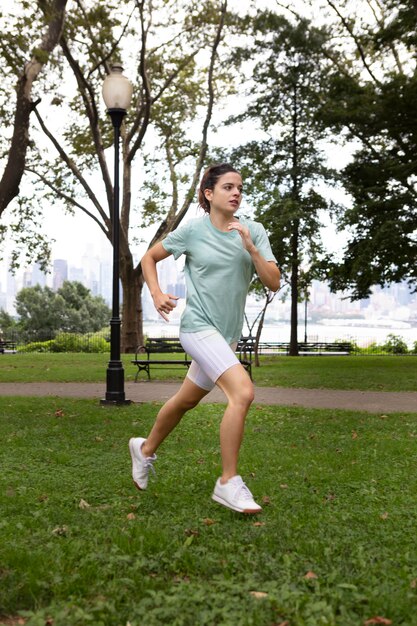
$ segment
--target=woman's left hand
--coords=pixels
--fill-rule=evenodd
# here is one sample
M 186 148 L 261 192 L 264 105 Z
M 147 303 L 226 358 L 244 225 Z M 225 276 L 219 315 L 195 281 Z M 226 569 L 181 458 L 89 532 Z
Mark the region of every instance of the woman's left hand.
M 237 221 L 232 221 L 234 222 L 229 223 L 228 227 L 229 231 L 232 230 L 236 230 L 239 234 L 242 240 L 243 245 L 246 250 L 250 253 L 256 250 L 256 248 L 252 240 L 250 233 L 249 228 Z

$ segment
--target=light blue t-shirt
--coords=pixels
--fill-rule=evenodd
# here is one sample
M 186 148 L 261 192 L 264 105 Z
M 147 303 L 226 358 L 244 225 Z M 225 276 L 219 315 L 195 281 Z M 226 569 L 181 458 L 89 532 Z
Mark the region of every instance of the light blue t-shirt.
M 244 318 L 244 310 L 248 290 L 255 268 L 249 253 L 245 250 L 239 233 L 235 230 L 224 232 L 217 229 L 207 215 L 189 221 L 172 232 L 162 241 L 163 247 L 177 259 L 182 254 L 186 254 L 185 273 L 187 294 L 186 306 L 181 318 L 180 328 L 181 332 L 195 332 L 211 328 L 217 329 L 229 344 L 240 339 Z M 266 261 L 275 261 L 265 229 L 260 223 L 240 218 L 239 222 L 248 227 L 254 244 Z

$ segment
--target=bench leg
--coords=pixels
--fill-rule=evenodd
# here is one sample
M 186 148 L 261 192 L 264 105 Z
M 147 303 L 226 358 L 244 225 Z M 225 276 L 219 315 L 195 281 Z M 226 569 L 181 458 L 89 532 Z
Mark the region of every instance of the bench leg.
M 146 371 L 148 378 L 149 381 L 150 379 L 150 371 L 149 364 L 144 364 L 146 365 L 137 365 L 138 370 L 135 377 L 135 384 L 138 380 L 138 377 L 141 371 Z

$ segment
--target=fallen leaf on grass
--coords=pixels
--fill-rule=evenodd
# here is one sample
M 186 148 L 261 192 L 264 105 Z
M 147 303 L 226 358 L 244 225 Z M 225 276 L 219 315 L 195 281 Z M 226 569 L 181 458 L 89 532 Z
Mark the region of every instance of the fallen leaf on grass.
M 386 520 L 389 516 L 388 512 L 384 512 L 384 513 L 380 515 L 381 519 Z
M 63 409 L 59 409 L 55 411 L 55 417 L 62 417 L 64 416 L 64 412 Z
M 91 505 L 86 501 L 83 499 L 82 498 L 79 502 L 79 505 L 78 505 L 80 509 L 86 509 L 90 508 Z
M 414 589 L 417 587 L 417 578 L 413 580 L 412 580 L 410 584 L 410 587 Z
M 271 504 L 271 500 L 269 496 L 263 496 L 262 501 L 262 503 L 266 506 L 270 505 Z
M 268 593 L 260 591 L 250 591 L 250 595 L 258 599 L 260 599 L 264 598 L 268 596 Z
M 204 524 L 208 526 L 212 525 L 216 523 L 216 521 L 210 518 L 204 518 L 203 521 Z
M 283 489 L 287 489 L 288 487 L 288 485 L 286 484 L 280 484 L 280 488 Z
M 127 518 L 128 520 L 132 520 L 136 519 L 136 517 L 135 513 L 131 512 L 132 513 L 127 514 Z
M 96 442 L 102 442 L 103 440 L 103 438 L 99 436 L 96 436 L 95 439 Z
M 386 626 L 390 626 L 392 624 L 392 620 L 379 616 L 375 616 L 365 621 L 364 624 L 365 626 L 369 626 L 373 625 L 378 624 Z
M 304 575 L 304 579 L 310 580 L 311 579 L 317 579 L 318 577 L 313 571 L 309 571 Z
M 0 616 L 0 624 L 6 626 L 18 626 L 26 624 L 27 620 L 22 617 L 18 616 Z
M 265 522 L 264 522 L 256 521 L 258 522 L 254 522 L 253 525 L 255 527 L 260 527 L 265 525 Z
M 352 431 L 352 439 L 357 439 L 358 437 L 358 433 L 356 431 Z
M 195 529 L 188 528 L 183 532 L 188 536 L 197 536 L 199 535 L 199 531 Z
M 52 530 L 52 534 L 56 536 L 60 536 L 64 537 L 67 536 L 68 531 L 68 527 L 64 525 L 63 526 L 59 526 Z

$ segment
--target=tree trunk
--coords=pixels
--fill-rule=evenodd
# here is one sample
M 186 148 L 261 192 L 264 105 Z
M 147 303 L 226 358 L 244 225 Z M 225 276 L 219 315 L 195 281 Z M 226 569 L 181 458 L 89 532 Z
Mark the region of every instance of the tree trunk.
M 298 304 L 299 278 L 298 274 L 299 270 L 299 254 L 298 250 L 299 242 L 299 231 L 300 221 L 298 217 L 294 219 L 291 241 L 291 327 L 289 356 L 298 356 L 298 338 L 297 334 L 298 322 Z M 299 194 L 298 167 L 298 94 L 297 83 L 294 81 L 293 92 L 293 127 L 292 132 L 293 136 L 292 157 L 292 196 L 296 210 L 298 210 Z
M 255 341 L 254 351 L 255 357 L 255 367 L 259 367 L 260 365 L 259 354 L 259 344 L 262 331 L 267 307 L 268 305 L 268 298 L 267 296 L 265 305 L 262 311 L 261 315 L 257 329 Z
M 122 286 L 123 297 L 122 312 L 121 339 L 121 353 L 134 353 L 139 345 L 143 345 L 143 314 L 141 294 L 142 294 L 143 280 L 141 272 L 133 267 L 133 259 L 129 256 L 122 259 L 120 270 L 120 275 Z
M 46 13 L 46 17 L 49 21 L 47 30 L 43 37 L 37 56 L 32 57 L 31 61 L 26 64 L 16 88 L 16 107 L 13 132 L 8 158 L 3 175 L 0 181 L 0 216 L 10 203 L 19 193 L 19 187 L 25 167 L 26 155 L 29 139 L 29 132 L 30 114 L 36 105 L 31 99 L 32 86 L 49 57 L 50 52 L 54 49 L 62 33 L 65 15 L 66 0 L 55 0 L 50 9 L 46 9 L 43 2 L 40 3 L 41 8 Z M 44 57 L 41 53 L 46 53 Z
M 290 343 L 289 356 L 298 356 L 298 305 L 299 289 L 298 282 L 299 264 L 298 257 L 299 221 L 297 218 L 294 222 L 294 227 L 291 240 L 292 255 L 291 268 L 291 326 Z

